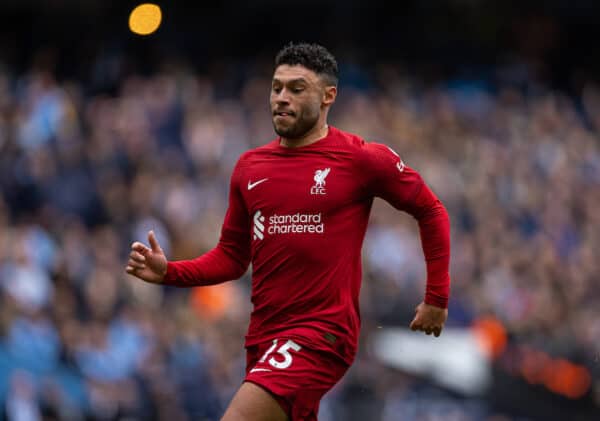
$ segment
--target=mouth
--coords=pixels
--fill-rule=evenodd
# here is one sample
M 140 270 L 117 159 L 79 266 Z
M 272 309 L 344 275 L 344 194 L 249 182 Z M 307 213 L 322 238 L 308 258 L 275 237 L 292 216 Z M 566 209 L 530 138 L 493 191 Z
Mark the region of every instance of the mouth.
M 291 117 L 295 116 L 295 113 L 291 111 L 274 111 L 273 113 L 274 117 Z

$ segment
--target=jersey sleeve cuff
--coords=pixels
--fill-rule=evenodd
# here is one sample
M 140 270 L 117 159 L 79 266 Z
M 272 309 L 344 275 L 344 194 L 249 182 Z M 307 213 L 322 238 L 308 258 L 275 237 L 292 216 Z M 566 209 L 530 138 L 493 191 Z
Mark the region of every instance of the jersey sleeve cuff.
M 435 306 L 441 308 L 447 309 L 448 305 L 448 297 L 443 297 L 436 295 L 432 293 L 426 293 L 424 301 L 426 304 Z
M 176 282 L 178 278 L 178 273 L 177 268 L 174 262 L 168 261 L 167 264 L 167 269 L 166 273 L 164 277 L 163 283 L 168 284 L 172 284 Z

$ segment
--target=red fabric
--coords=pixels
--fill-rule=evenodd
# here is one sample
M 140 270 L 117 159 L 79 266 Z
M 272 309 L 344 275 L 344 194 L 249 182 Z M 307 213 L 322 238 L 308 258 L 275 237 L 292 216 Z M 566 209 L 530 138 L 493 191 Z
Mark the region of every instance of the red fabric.
M 330 353 L 318 351 L 305 347 L 296 350 L 286 346 L 288 338 L 279 338 L 274 340 L 252 346 L 247 349 L 247 361 L 245 382 L 251 382 L 270 392 L 286 413 L 291 421 L 317 421 L 320 400 L 344 375 L 349 366 L 341 360 Z M 290 354 L 289 366 L 284 368 L 276 363 L 285 364 L 285 353 Z M 276 365 L 270 364 L 273 360 Z
M 382 198 L 396 208 L 412 215 L 418 220 L 421 240 L 427 267 L 427 277 L 425 303 L 440 307 L 447 308 L 449 295 L 450 281 L 449 273 L 450 245 L 449 235 L 450 231 L 450 225 L 448 215 L 444 207 L 435 195 L 423 181 L 418 173 L 404 164 L 398 155 L 386 146 L 380 144 L 372 143 L 366 145 L 367 159 L 370 167 L 375 173 L 367 186 L 367 190 Z
M 309 344 L 315 349 L 334 352 L 348 363 L 352 363 L 357 348 L 360 320 L 358 299 L 362 272 L 361 263 L 361 250 L 373 198 L 381 197 L 398 209 L 410 213 L 418 220 L 427 268 L 426 303 L 447 307 L 449 288 L 449 224 L 447 212 L 416 171 L 404 165 L 399 156 L 384 145 L 367 143 L 357 136 L 330 127 L 327 137 L 302 148 L 284 148 L 277 140 L 242 155 L 232 174 L 228 209 L 218 247 L 193 261 L 169 262 L 165 283 L 182 286 L 209 285 L 241 277 L 252 261 L 252 301 L 254 305 L 245 345 L 250 346 L 274 339 L 283 333 L 296 336 L 303 346 Z M 334 342 L 324 339 L 324 332 L 336 338 Z

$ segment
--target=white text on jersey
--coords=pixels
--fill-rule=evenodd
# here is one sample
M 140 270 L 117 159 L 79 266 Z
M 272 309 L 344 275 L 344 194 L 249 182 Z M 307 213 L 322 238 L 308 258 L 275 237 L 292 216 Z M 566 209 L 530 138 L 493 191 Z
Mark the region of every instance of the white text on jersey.
M 301 213 L 282 215 L 275 214 L 267 217 L 258 209 L 253 216 L 253 240 L 263 240 L 266 233 L 270 235 L 285 234 L 323 234 L 325 227 L 321 213 L 311 214 L 310 213 L 304 214 Z

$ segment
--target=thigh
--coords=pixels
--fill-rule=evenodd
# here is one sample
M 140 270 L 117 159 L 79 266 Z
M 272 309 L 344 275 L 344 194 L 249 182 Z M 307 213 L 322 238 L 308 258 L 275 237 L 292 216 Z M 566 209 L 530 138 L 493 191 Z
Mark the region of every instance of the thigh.
M 221 421 L 284 421 L 288 420 L 287 416 L 283 409 L 272 394 L 260 386 L 249 382 L 244 382 L 232 400 Z
M 314 350 L 307 346 L 302 346 L 292 339 L 282 338 L 261 345 L 248 350 L 246 381 L 260 386 L 271 393 L 284 411 L 292 421 L 305 421 L 316 420 L 320 401 L 324 394 L 332 388 L 341 378 L 349 366 L 334 355 L 327 352 Z

